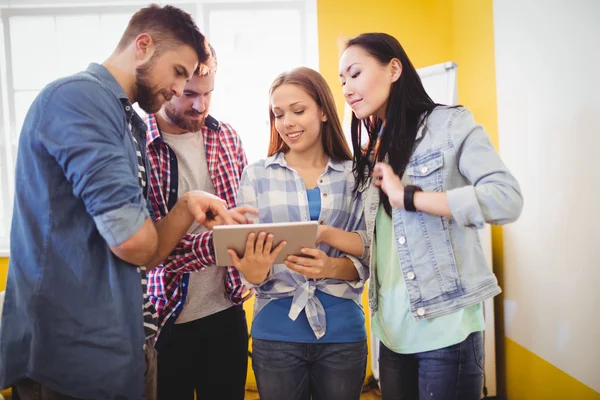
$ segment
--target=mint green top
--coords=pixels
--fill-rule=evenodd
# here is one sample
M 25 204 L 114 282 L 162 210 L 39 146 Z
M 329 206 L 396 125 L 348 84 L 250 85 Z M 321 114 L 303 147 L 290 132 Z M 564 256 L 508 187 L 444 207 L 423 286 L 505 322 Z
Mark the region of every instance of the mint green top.
M 424 320 L 415 321 L 411 315 L 409 299 L 396 248 L 396 241 L 391 219 L 381 204 L 376 217 L 376 275 L 374 284 L 378 284 L 378 311 L 372 316 L 372 328 L 374 333 L 387 348 L 399 354 L 412 354 L 444 348 L 464 341 L 470 333 L 484 330 L 485 325 L 482 304 L 477 304 L 442 316 Z M 417 276 L 419 272 L 414 271 Z

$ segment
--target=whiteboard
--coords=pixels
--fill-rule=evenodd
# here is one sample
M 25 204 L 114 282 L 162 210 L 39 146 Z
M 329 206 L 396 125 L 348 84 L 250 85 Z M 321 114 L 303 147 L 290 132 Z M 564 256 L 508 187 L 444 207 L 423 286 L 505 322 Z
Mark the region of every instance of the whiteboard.
M 425 89 L 434 102 L 449 105 L 458 105 L 456 81 L 457 65 L 453 62 L 445 62 L 422 68 L 417 70 Z M 488 299 L 484 304 L 484 312 L 486 324 L 485 335 L 485 382 L 488 392 L 488 396 L 496 396 L 496 372 L 495 337 L 493 299 Z M 491 228 L 487 224 L 484 229 L 479 231 L 481 241 L 488 265 L 491 269 L 492 263 Z M 379 342 L 371 330 L 371 341 L 370 345 L 373 376 L 379 382 L 378 360 L 379 356 Z M 351 136 L 350 131 L 352 111 L 350 107 L 346 102 L 343 122 L 344 134 L 351 145 Z

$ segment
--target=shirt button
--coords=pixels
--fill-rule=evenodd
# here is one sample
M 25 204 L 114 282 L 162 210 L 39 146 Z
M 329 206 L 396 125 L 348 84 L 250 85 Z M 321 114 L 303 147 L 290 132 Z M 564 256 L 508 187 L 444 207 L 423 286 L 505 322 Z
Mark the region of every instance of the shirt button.
M 323 197 L 327 197 L 327 193 L 323 193 Z
M 404 245 L 406 242 L 406 238 L 403 236 L 401 236 L 398 240 L 399 244 Z
M 131 107 L 130 109 L 130 106 L 126 106 L 125 109 L 126 111 L 130 111 Z
M 410 271 L 412 272 L 408 272 L 407 275 L 407 279 L 412 280 L 416 279 L 415 278 L 415 276 L 414 272 Z
M 320 179 L 319 183 L 323 183 L 323 179 Z
M 429 167 L 425 166 L 421 168 L 421 173 L 424 174 L 428 172 L 428 168 Z
M 322 220 L 318 223 L 322 225 L 325 223 L 322 221 Z
M 186 285 L 186 283 L 182 283 L 182 286 L 185 287 Z
M 425 309 L 423 308 L 418 308 L 417 311 L 417 315 L 420 316 L 424 316 L 425 314 Z
M 175 193 L 176 192 L 175 189 L 171 189 L 171 193 Z

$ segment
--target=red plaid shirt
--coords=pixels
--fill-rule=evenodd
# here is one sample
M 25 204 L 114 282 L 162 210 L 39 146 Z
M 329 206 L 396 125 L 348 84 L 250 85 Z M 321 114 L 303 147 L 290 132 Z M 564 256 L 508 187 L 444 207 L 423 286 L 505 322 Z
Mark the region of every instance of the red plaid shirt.
M 212 230 L 198 234 L 186 234 L 166 260 L 148 273 L 148 295 L 158 312 L 159 326 L 156 337 L 157 339 L 165 327 L 174 323 L 183 308 L 187 291 L 188 273 L 199 271 L 215 263 L 215 257 L 212 242 Z M 219 122 L 209 115 L 202 130 L 204 138 L 207 165 L 217 196 L 225 200 L 230 208 L 236 206 L 236 194 L 243 169 L 248 164 L 239 136 L 230 125 Z M 148 127 L 146 143 L 150 170 L 148 174 L 149 178 L 148 199 L 155 212 L 155 222 L 165 217 L 177 200 L 178 173 L 176 156 L 174 152 L 163 139 L 154 115 L 145 117 Z M 227 267 L 225 287 L 227 293 L 234 304 L 240 304 L 244 289 L 239 274 L 235 268 Z

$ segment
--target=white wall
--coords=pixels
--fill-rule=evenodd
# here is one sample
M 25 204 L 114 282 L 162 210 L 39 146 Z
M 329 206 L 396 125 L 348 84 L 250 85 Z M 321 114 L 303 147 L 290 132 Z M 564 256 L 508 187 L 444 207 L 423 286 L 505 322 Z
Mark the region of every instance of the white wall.
M 495 40 L 500 152 L 521 183 L 525 199 L 525 208 L 520 221 L 504 229 L 505 299 L 506 336 L 595 390 L 600 392 L 600 373 L 596 367 L 600 354 L 600 190 L 600 0 L 495 0 L 494 5 Z

